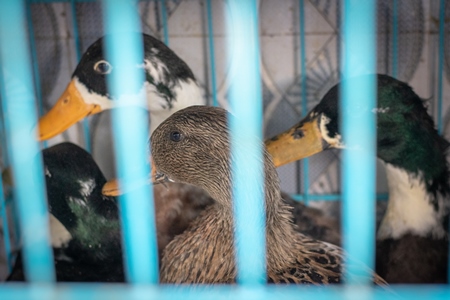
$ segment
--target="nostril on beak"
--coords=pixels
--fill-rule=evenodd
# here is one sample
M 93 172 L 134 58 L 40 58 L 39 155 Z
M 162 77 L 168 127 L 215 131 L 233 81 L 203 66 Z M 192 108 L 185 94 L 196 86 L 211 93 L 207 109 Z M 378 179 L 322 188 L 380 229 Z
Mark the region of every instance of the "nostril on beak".
M 295 129 L 292 135 L 293 138 L 296 139 L 300 139 L 304 137 L 305 135 L 303 130 L 299 128 Z

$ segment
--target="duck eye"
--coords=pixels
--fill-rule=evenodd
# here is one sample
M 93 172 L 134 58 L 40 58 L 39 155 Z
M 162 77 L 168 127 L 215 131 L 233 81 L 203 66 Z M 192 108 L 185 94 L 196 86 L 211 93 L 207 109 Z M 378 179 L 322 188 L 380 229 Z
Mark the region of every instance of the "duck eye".
M 177 142 L 181 141 L 182 137 L 182 134 L 181 133 L 177 131 L 174 131 L 170 133 L 170 139 L 175 142 Z
M 102 74 L 107 74 L 111 73 L 112 67 L 107 61 L 103 60 L 100 60 L 102 61 L 98 61 L 94 66 L 94 69 L 97 73 Z

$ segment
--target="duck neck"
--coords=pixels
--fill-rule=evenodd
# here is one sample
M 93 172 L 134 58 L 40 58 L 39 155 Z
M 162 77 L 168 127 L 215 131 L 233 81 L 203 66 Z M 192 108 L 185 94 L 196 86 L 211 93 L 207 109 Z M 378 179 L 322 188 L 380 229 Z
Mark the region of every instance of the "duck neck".
M 149 99 L 148 105 L 150 113 L 150 134 L 166 119 L 171 115 L 181 109 L 194 105 L 206 105 L 206 101 L 202 94 L 201 90 L 195 80 L 189 78 L 186 80 L 178 80 L 177 83 L 173 83 L 167 90 L 171 90 L 169 94 L 163 94 L 152 84 L 146 82 L 147 99 Z
M 264 151 L 265 161 L 265 175 L 264 179 L 265 183 L 265 197 L 266 249 L 268 271 L 274 272 L 281 269 L 294 259 L 296 233 L 291 220 L 292 216 L 291 208 L 282 200 L 279 183 L 279 179 L 275 168 L 267 151 Z M 220 180 L 221 184 L 216 186 L 213 190 L 208 191 L 211 196 L 215 199 L 221 213 L 221 218 L 228 220 L 230 222 L 219 222 L 222 224 L 229 224 L 229 231 L 233 231 L 234 226 L 233 221 L 232 189 L 230 177 L 226 176 Z
M 441 238 L 446 235 L 446 231 L 443 226 L 445 216 L 447 215 L 447 205 L 445 202 L 445 196 L 439 191 L 433 192 L 429 190 L 429 186 L 433 186 L 433 182 L 427 184 L 423 172 L 413 174 L 397 166 L 387 163 L 385 163 L 388 183 L 389 200 L 386 212 L 380 226 L 377 236 L 377 240 L 390 239 L 398 239 L 407 234 L 411 234 L 423 237 Z

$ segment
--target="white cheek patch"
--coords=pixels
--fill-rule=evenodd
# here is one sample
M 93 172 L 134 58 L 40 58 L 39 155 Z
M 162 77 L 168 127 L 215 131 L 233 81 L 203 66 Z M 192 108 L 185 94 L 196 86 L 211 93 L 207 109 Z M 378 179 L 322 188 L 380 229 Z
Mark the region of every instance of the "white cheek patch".
M 80 191 L 79 189 L 80 194 L 84 196 L 84 197 L 88 197 L 96 186 L 94 179 L 89 179 L 86 181 L 78 180 L 78 182 L 80 185 Z
M 121 95 L 120 100 L 112 100 L 106 96 L 100 95 L 94 92 L 89 92 L 86 87 L 77 80 L 77 78 L 74 78 L 75 82 L 75 86 L 87 104 L 93 104 L 101 106 L 101 110 L 106 110 L 110 109 L 123 107 L 128 106 L 138 106 L 142 108 L 147 110 L 146 101 L 145 102 L 146 92 L 145 84 L 137 94 L 129 94 Z
M 320 116 L 319 125 L 319 129 L 321 133 L 323 139 L 330 145 L 334 148 L 343 149 L 345 146 L 343 142 L 342 141 L 341 135 L 337 134 L 333 137 L 330 137 L 326 125 L 330 123 L 330 118 L 329 118 L 323 114 Z
M 94 104 L 100 106 L 102 110 L 106 110 L 110 109 L 114 107 L 114 104 L 112 100 L 111 100 L 106 96 L 101 95 L 94 92 L 89 92 L 85 85 L 81 83 L 77 77 L 74 77 L 73 79 L 76 88 L 84 100 L 86 104 Z

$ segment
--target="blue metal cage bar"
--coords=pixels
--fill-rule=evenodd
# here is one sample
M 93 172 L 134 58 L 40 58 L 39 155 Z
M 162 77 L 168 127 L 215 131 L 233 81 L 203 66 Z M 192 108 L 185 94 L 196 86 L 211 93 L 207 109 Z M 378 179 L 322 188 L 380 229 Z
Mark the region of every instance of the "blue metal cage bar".
M 321 287 L 295 286 L 291 285 L 283 286 L 244 287 L 240 286 L 199 286 L 191 288 L 185 286 L 175 287 L 169 285 L 157 287 L 151 286 L 129 285 L 67 284 L 61 284 L 57 286 L 15 284 L 11 284 L 0 288 L 0 295 L 6 299 L 19 299 L 74 300 L 123 299 L 130 300 L 153 299 L 176 300 L 207 300 L 211 299 L 220 300 L 234 299 L 245 300 L 253 299 L 264 300 L 282 299 L 286 300 L 311 299 L 315 300 L 346 299 L 357 300 L 364 299 L 397 300 L 401 299 L 414 300 L 432 299 L 437 300 L 448 300 L 450 296 L 450 289 L 446 286 L 435 286 L 431 285 L 421 286 L 394 286 L 389 289 L 385 289 L 360 286 L 337 286 Z
M 260 74 L 259 29 L 258 7 L 256 0 L 243 1 L 237 0 L 230 0 L 226 17 L 228 40 L 228 60 L 230 64 L 230 107 L 234 115 L 229 117 L 231 141 L 231 157 L 235 158 L 232 163 L 235 240 L 238 274 L 238 282 L 244 285 L 264 284 L 266 280 L 265 255 L 265 231 L 260 229 L 265 228 L 265 212 L 264 199 L 262 155 L 262 90 Z
M 306 55 L 305 32 L 304 2 L 303 0 L 299 0 L 299 15 L 300 37 L 300 55 L 301 77 L 301 87 L 300 85 L 301 93 L 301 97 L 302 111 L 301 116 L 305 117 L 308 112 L 307 98 L 306 69 Z M 302 160 L 301 165 L 302 163 L 303 195 L 303 200 L 305 204 L 308 204 L 309 198 L 309 194 L 308 190 L 310 185 L 309 174 L 309 159 L 307 158 Z
M 163 29 L 163 40 L 166 45 L 169 46 L 168 26 L 168 19 L 167 14 L 166 1 L 164 0 L 160 0 L 161 10 L 162 19 Z
M 342 28 L 342 88 L 340 92 L 341 131 L 346 146 L 343 151 L 342 180 L 343 202 L 343 245 L 349 257 L 361 262 L 374 270 L 375 222 L 375 202 L 376 141 L 376 116 L 372 111 L 376 106 L 376 72 L 376 9 L 374 0 L 361 1 L 357 0 L 345 0 L 342 7 L 342 15 L 343 19 Z M 372 278 L 364 277 L 364 270 L 360 270 L 360 265 L 347 263 L 345 278 L 347 283 L 370 283 Z M 373 74 L 362 79 L 353 79 L 351 78 L 363 74 Z M 350 274 L 362 275 L 361 277 L 351 278 Z
M 206 0 L 207 14 L 208 36 L 209 55 L 210 67 L 211 68 L 209 68 L 211 76 L 211 83 L 212 105 L 214 106 L 218 106 L 217 94 L 216 79 L 215 53 L 214 40 L 214 34 L 212 20 L 213 19 L 212 15 L 211 0 Z
M 398 74 L 398 21 L 398 4 L 399 6 L 398 0 L 393 0 L 392 5 L 392 39 L 391 37 L 392 45 L 392 58 L 391 56 L 392 64 L 392 69 L 391 69 L 393 77 L 397 78 Z
M 116 72 L 113 72 L 108 85 L 109 89 L 121 108 L 113 110 L 113 131 L 115 135 L 114 143 L 118 168 L 118 177 L 121 181 L 121 188 L 128 192 L 120 197 L 120 208 L 123 233 L 127 280 L 133 283 L 148 284 L 158 283 L 158 255 L 156 241 L 156 231 L 153 200 L 153 190 L 146 185 L 133 189 L 133 183 L 147 181 L 150 173 L 149 165 L 144 163 L 148 160 L 148 115 L 146 109 L 141 109 L 147 107 L 145 92 L 140 90 L 144 81 L 144 72 L 138 72 L 134 66 L 142 64 L 143 56 L 142 36 L 140 32 L 139 16 L 136 9 L 137 1 L 119 0 L 103 0 L 106 38 L 106 55 L 115 67 Z
M 5 253 L 8 272 L 10 272 L 12 268 L 13 260 L 11 240 L 9 234 L 9 227 L 7 211 L 8 204 L 9 204 L 5 196 L 3 181 L 0 184 L 0 217 L 2 221 L 4 241 L 4 249 Z M 6 166 L 7 159 L 7 155 L 5 129 L 3 125 L 4 123 L 4 118 L 2 108 L 0 105 L 0 110 L 1 114 L 0 119 L 0 139 L 2 155 L 1 156 L 2 161 Z M 4 89 L 0 87 L 0 99 L 5 99 Z M 0 82 L 3 82 L 2 76 L 2 72 L 0 69 Z
M 0 86 L 5 89 L 2 93 L 3 112 L 8 117 L 4 119 L 8 149 L 8 156 L 11 162 L 15 193 L 23 239 L 22 244 L 22 256 L 27 279 L 31 282 L 39 282 L 48 283 L 54 280 L 53 254 L 49 246 L 48 214 L 43 177 L 42 159 L 39 153 L 40 149 L 36 139 L 35 127 L 37 122 L 37 116 L 35 96 L 33 85 L 30 55 L 26 32 L 26 10 L 24 1 L 9 0 L 0 2 L 0 56 L 2 77 L 3 81 Z

